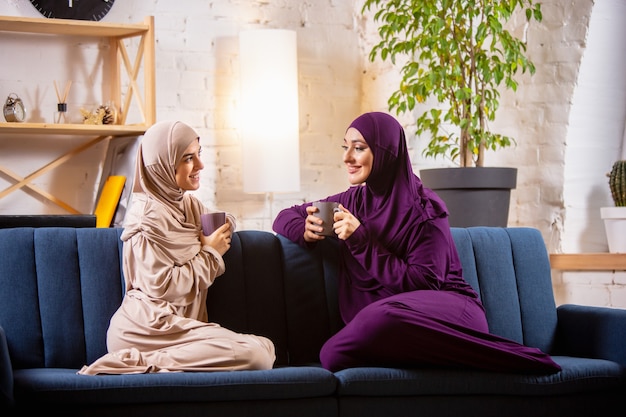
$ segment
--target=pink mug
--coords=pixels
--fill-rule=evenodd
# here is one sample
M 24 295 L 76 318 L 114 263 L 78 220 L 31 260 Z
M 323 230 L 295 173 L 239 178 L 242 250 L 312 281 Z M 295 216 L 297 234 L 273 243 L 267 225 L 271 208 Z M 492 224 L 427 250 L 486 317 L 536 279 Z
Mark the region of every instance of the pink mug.
M 226 212 L 215 212 L 213 213 L 206 213 L 201 215 L 201 222 L 203 233 L 203 235 L 208 236 L 214 232 L 218 228 L 225 224 L 226 220 Z

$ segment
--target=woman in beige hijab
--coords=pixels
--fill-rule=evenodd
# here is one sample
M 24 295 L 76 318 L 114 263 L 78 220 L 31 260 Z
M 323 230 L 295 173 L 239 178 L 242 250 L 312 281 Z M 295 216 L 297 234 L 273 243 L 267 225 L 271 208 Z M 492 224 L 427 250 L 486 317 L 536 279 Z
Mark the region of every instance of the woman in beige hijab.
M 206 297 L 208 287 L 226 270 L 222 257 L 230 247 L 231 236 L 235 225 L 234 217 L 228 214 L 228 221 L 209 236 L 201 234 L 200 215 L 209 211 L 195 196 L 185 192 L 199 189 L 199 173 L 204 166 L 200 158 L 199 137 L 193 129 L 181 122 L 168 122 L 156 123 L 146 131 L 138 148 L 132 206 L 126 215 L 123 235 L 123 267 L 126 283 L 126 292 L 121 305 L 111 319 L 107 335 L 108 353 L 91 364 L 82 368 L 78 373 L 87 375 L 159 372 L 164 371 L 216 371 L 272 368 L 275 358 L 274 344 L 268 339 L 261 336 L 237 333 L 207 321 Z

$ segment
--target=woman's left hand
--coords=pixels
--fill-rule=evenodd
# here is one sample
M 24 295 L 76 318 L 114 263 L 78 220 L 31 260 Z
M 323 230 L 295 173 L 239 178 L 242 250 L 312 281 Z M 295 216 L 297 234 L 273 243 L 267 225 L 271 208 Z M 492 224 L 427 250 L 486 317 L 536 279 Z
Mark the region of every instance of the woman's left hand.
M 339 239 L 343 240 L 347 240 L 361 224 L 359 220 L 341 204 L 339 206 L 339 210 L 335 212 L 333 217 L 334 221 L 333 228 Z
M 213 247 L 222 257 L 230 248 L 231 240 L 232 239 L 231 222 L 227 221 L 227 222 L 214 231 L 211 235 L 207 236 L 203 236 L 202 229 L 199 233 L 201 242 L 203 246 L 206 245 Z

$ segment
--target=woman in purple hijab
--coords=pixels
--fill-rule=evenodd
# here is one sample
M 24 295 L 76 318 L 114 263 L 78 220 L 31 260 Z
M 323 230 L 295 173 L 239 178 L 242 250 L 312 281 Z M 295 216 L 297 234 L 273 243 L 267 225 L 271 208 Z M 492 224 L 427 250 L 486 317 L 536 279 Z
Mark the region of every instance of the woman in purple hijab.
M 559 371 L 560 367 L 544 352 L 489 333 L 484 309 L 477 294 L 463 278 L 461 265 L 450 230 L 447 210 L 442 200 L 413 173 L 402 126 L 390 115 L 378 112 L 362 114 L 350 124 L 343 140 L 343 161 L 346 166 L 351 187 L 341 193 L 330 196 L 322 201 L 340 202 L 340 210 L 334 214 L 333 229 L 340 243 L 341 261 L 339 288 L 339 307 L 345 326 L 325 343 L 320 352 L 321 366 L 332 371 L 361 366 L 395 366 L 402 367 L 431 365 L 503 371 L 551 373 Z M 321 220 L 313 215 L 318 209 L 309 203 L 281 210 L 274 222 L 274 231 L 305 247 L 309 247 L 325 237 L 318 234 L 322 230 Z

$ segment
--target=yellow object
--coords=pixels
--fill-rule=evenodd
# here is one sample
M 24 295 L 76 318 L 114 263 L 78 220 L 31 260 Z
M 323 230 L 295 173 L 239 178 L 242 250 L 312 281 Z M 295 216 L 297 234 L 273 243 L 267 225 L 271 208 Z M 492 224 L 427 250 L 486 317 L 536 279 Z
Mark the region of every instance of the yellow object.
M 94 213 L 96 216 L 96 227 L 101 228 L 108 228 L 111 224 L 123 190 L 126 178 L 125 176 L 109 176 L 105 183 L 98 201 L 98 203 Z

